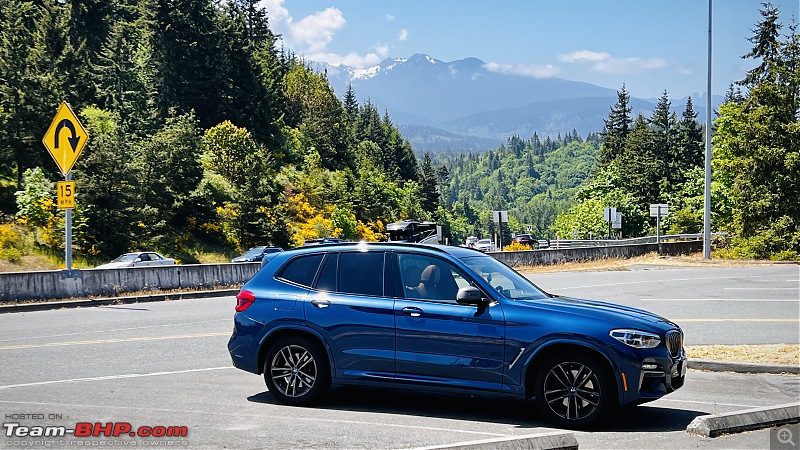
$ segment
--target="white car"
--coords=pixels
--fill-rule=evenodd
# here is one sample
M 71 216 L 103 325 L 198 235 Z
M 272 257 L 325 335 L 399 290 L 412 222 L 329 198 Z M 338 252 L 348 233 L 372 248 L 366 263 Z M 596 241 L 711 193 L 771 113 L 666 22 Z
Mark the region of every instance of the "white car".
M 493 249 L 492 241 L 489 239 L 479 239 L 476 244 L 474 248 L 480 251 L 486 252 L 494 250 Z
M 159 266 L 166 265 L 172 265 L 176 264 L 176 260 L 172 258 L 168 258 L 156 252 L 133 252 L 121 255 L 112 261 L 95 267 L 95 269 L 109 269 L 116 268 L 139 267 Z

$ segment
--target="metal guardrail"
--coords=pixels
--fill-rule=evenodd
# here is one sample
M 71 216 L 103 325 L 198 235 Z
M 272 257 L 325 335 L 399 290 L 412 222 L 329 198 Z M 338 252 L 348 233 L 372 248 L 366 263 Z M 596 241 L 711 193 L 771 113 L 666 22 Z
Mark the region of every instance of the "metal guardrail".
M 704 239 L 702 233 L 694 234 L 680 234 L 656 236 L 650 236 L 626 239 L 603 239 L 581 240 L 575 240 L 555 239 L 550 241 L 550 249 L 587 248 L 597 247 L 616 246 L 657 243 L 659 239 L 663 242 L 695 241 Z M 712 233 L 712 237 L 717 236 L 727 236 L 727 233 Z

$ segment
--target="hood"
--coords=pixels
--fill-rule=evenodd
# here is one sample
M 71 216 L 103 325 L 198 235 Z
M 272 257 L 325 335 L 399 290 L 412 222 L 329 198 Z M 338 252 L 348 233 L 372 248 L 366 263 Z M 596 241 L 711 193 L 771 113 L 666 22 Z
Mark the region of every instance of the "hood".
M 607 302 L 558 296 L 542 300 L 520 301 L 520 303 L 541 307 L 564 313 L 573 314 L 607 322 L 610 326 L 618 328 L 629 327 L 633 328 L 637 327 L 646 331 L 665 331 L 671 329 L 681 329 L 678 325 L 671 321 L 651 312 L 636 308 Z

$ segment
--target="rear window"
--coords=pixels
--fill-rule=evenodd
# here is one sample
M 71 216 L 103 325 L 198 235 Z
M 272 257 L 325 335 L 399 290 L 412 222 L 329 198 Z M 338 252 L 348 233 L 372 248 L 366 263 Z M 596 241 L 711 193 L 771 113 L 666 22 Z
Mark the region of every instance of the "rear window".
M 338 291 L 342 293 L 375 296 L 383 296 L 383 291 L 384 283 L 383 279 L 384 269 L 384 253 L 380 252 L 343 253 L 339 255 L 339 282 Z
M 324 255 L 322 254 L 316 254 L 314 255 L 302 256 L 291 260 L 278 277 L 280 278 L 306 287 L 311 287 L 316 274 Z

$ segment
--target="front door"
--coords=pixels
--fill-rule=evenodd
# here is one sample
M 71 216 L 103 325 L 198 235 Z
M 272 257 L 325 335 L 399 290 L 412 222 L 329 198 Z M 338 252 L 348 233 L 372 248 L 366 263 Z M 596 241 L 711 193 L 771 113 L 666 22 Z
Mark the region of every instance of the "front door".
M 456 303 L 456 295 L 459 288 L 471 284 L 471 280 L 459 269 L 450 262 L 430 256 L 411 253 L 397 253 L 397 271 L 403 286 L 403 298 L 396 300 L 394 310 L 396 321 L 396 378 L 420 384 L 499 391 L 502 387 L 504 360 L 505 327 L 503 311 L 499 304 L 480 308 Z

